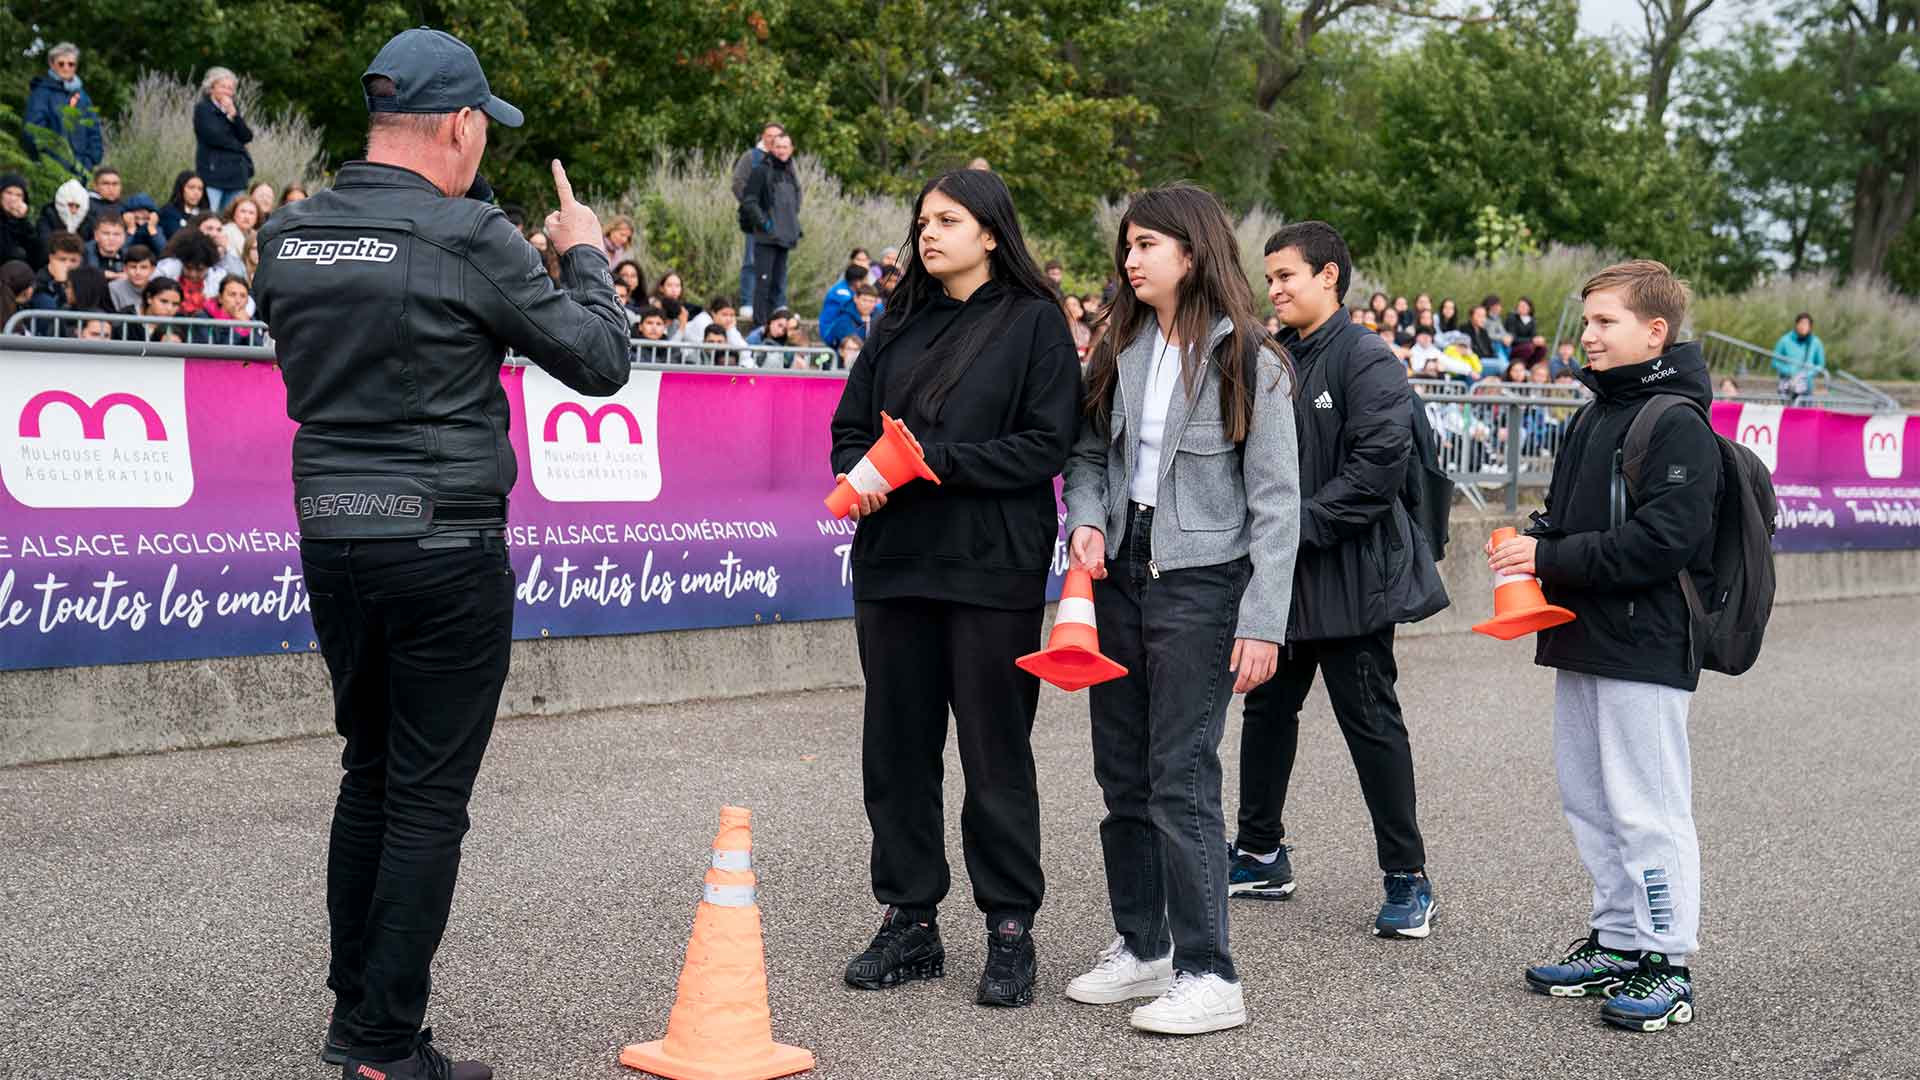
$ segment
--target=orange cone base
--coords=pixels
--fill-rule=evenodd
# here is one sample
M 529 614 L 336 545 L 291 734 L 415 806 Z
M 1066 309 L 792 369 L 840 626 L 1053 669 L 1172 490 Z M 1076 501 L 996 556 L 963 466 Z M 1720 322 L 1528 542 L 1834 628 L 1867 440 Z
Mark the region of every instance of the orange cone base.
M 1016 661 L 1017 666 L 1064 691 L 1073 692 L 1126 675 L 1128 669 L 1098 652 L 1078 645 L 1063 645 L 1024 656 Z
M 1473 631 L 1502 640 L 1511 640 L 1572 621 L 1577 617 L 1568 609 L 1549 604 L 1500 615 L 1474 626 Z
M 805 1048 L 774 1043 L 762 1051 L 726 1064 L 687 1061 L 671 1055 L 663 1040 L 627 1045 L 620 1054 L 621 1065 L 671 1080 L 770 1080 L 810 1070 L 815 1067 L 815 1056 Z

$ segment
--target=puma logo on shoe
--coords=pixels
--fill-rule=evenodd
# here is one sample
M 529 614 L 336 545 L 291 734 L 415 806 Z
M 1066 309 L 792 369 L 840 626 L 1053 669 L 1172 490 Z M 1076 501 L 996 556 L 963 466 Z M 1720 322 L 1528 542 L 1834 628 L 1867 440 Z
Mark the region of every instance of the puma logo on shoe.
M 361 1064 L 356 1071 L 356 1075 L 365 1078 L 365 1080 L 387 1080 L 387 1074 L 370 1066 L 365 1064 Z

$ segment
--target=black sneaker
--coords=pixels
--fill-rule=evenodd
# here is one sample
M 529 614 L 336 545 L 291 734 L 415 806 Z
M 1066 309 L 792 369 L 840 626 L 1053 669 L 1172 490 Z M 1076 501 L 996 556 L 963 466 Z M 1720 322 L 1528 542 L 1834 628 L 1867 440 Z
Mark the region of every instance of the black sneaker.
M 1282 844 L 1272 863 L 1265 863 L 1253 856 L 1235 849 L 1229 880 L 1229 897 L 1268 900 L 1286 900 L 1291 898 L 1297 888 L 1289 857 L 1290 848 Z
M 988 957 L 978 988 L 977 1002 L 984 1006 L 1007 1007 L 1025 1006 L 1032 1002 L 1034 985 L 1037 977 L 1037 956 L 1031 935 L 1027 928 L 1016 919 L 1006 919 L 987 935 Z
M 342 1080 L 492 1080 L 494 1074 L 490 1066 L 476 1061 L 452 1061 L 431 1046 L 432 1029 L 424 1029 L 420 1034 L 413 1053 L 405 1058 L 389 1061 L 368 1060 L 349 1054 L 342 1065 Z
M 867 949 L 849 962 L 845 974 L 847 984 L 857 988 L 873 990 L 885 989 L 911 980 L 936 978 L 944 975 L 944 951 L 935 922 L 919 923 L 890 906 L 887 910 L 882 926 Z
M 332 1011 L 330 1010 L 321 1052 L 321 1059 L 324 1064 L 338 1066 L 344 1065 L 349 1054 L 348 1048 L 342 1040 L 341 1031 Z

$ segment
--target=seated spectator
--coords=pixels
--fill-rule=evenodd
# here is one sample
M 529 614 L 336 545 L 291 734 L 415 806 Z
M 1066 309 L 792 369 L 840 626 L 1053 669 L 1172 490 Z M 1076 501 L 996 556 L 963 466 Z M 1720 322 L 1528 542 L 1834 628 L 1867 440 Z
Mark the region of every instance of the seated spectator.
M 652 299 L 654 306 L 659 307 L 668 319 L 670 336 L 677 336 L 683 333 L 690 320 L 702 313 L 702 308 L 685 300 L 683 279 L 678 271 L 669 269 L 659 280 Z
M 656 307 L 647 307 L 633 330 L 634 339 L 641 344 L 635 351 L 635 361 L 643 363 L 670 364 L 679 362 L 678 350 L 650 343 L 658 342 L 663 343 L 669 341 L 669 324 L 665 313 Z
M 97 221 L 108 217 L 118 219 L 124 208 L 123 199 L 123 180 L 118 170 L 110 166 L 102 166 L 94 172 L 92 186 L 89 190 L 93 213 Z
M 1369 311 L 1363 307 L 1353 307 L 1349 313 L 1350 322 L 1372 329 L 1372 321 Z
M 1091 340 L 1091 329 L 1086 323 L 1084 306 L 1080 298 L 1071 294 L 1065 294 L 1062 299 L 1062 307 L 1078 354 L 1083 358 L 1087 355 Z
M 613 216 L 603 227 L 603 249 L 610 264 L 617 265 L 630 260 L 630 250 L 636 231 L 635 223 L 631 217 L 623 214 Z
M 306 188 L 300 183 L 291 184 L 282 192 L 280 206 L 283 207 L 308 198 L 309 194 Z
M 1555 355 L 1548 364 L 1551 379 L 1557 380 L 1563 375 L 1570 377 L 1577 366 L 1575 359 L 1576 346 L 1572 340 L 1563 340 L 1558 343 Z
M 16 173 L 0 174 L 0 263 L 19 261 L 36 271 L 44 267 L 47 260 L 45 247 L 33 220 L 30 208 L 28 185 L 24 176 Z
M 1491 336 L 1489 313 L 1485 306 L 1476 306 L 1470 312 L 1467 332 L 1471 347 L 1476 355 L 1484 360 L 1497 358 L 1499 353 Z
M 84 260 L 84 243 L 72 232 L 56 231 L 47 240 L 48 264 L 36 276 L 34 291 L 26 306 L 35 310 L 65 310 L 70 307 L 71 295 L 69 281 L 72 271 L 81 266 Z
M 894 289 L 902 278 L 903 272 L 898 266 L 889 266 L 882 268 L 878 281 L 874 283 L 875 287 L 882 299 L 882 307 L 891 296 Z
M 1412 319 L 1412 314 L 1408 298 L 1403 295 L 1394 297 L 1390 318 L 1395 328 L 1410 327 Z
M 1527 369 L 1527 382 L 1531 385 L 1537 387 L 1544 387 L 1551 385 L 1551 377 L 1549 365 L 1545 363 L 1535 363 Z
M 260 208 L 249 195 L 238 195 L 229 201 L 221 215 L 222 231 L 223 266 L 231 273 L 246 273 L 245 255 L 250 238 L 256 234 L 263 217 Z
M 1368 317 L 1367 324 L 1369 328 L 1377 331 L 1380 326 L 1385 325 L 1388 321 L 1391 308 L 1389 297 L 1383 292 L 1376 291 L 1370 296 L 1367 308 Z
M 126 255 L 124 226 L 117 216 L 109 216 L 96 223 L 93 240 L 85 245 L 84 257 L 86 265 L 98 268 L 106 272 L 109 281 L 116 281 L 124 277 Z
M 1058 291 L 1061 287 L 1064 279 L 1064 268 L 1061 262 L 1057 260 L 1050 260 L 1045 264 L 1044 271 L 1048 279 Z
M 748 342 L 738 329 L 738 306 L 730 296 L 716 295 L 709 300 L 706 310 L 689 321 L 684 337 L 687 340 L 706 340 L 707 332 L 711 327 L 719 327 L 728 343 L 737 348 L 744 348 Z
M 1505 379 L 1508 383 L 1524 384 L 1529 381 L 1528 365 L 1521 361 L 1515 360 L 1510 362 L 1506 370 Z
M 787 346 L 791 344 L 791 329 L 797 319 L 789 309 L 779 308 L 774 311 L 769 320 L 745 336 L 748 345 Z M 774 369 L 788 368 L 788 354 L 769 350 L 761 352 L 753 358 L 753 366 Z
M 156 276 L 150 279 L 143 290 L 138 314 L 150 318 L 175 318 L 180 316 L 181 291 L 177 282 L 169 278 Z M 122 324 L 120 333 L 123 340 L 158 342 L 183 342 L 185 338 L 181 327 L 169 324 L 149 323 Z
M 202 80 L 202 96 L 194 108 L 193 123 L 196 140 L 195 173 L 204 181 L 210 210 L 218 213 L 233 199 L 241 195 L 254 171 L 254 164 L 247 146 L 254 137 L 237 107 L 237 76 L 229 69 L 216 66 L 208 69 Z
M 871 277 L 872 263 L 870 255 L 865 247 L 855 247 L 849 252 L 848 263 L 856 263 L 869 269 Z
M 237 323 L 250 319 L 250 288 L 248 280 L 243 275 L 229 274 L 220 283 L 216 304 L 198 316 L 215 322 Z M 203 344 L 244 346 L 254 344 L 254 331 L 249 327 L 216 325 L 203 330 L 195 329 L 189 338 L 196 343 Z
M 158 207 L 150 195 L 143 192 L 134 194 L 123 206 L 120 217 L 126 236 L 126 246 L 130 249 L 134 246 L 143 245 L 157 252 L 164 247 L 164 239 L 159 226 Z
M 833 330 L 841 319 L 843 312 L 852 310 L 855 290 L 865 285 L 869 276 L 869 267 L 850 260 L 844 269 L 842 279 L 835 283 L 826 293 L 822 303 L 818 324 L 821 335 L 830 342 L 838 340 Z
M 1427 326 L 1416 326 L 1414 334 L 1414 343 L 1408 350 L 1406 358 L 1410 371 L 1424 373 L 1429 365 L 1438 365 L 1444 356 L 1444 351 L 1434 343 L 1434 335 Z
M 1741 391 L 1736 381 L 1732 377 L 1728 376 L 1722 379 L 1717 390 L 1717 396 L 1724 398 L 1734 398 L 1740 395 Z
M 1486 310 L 1486 330 L 1491 341 L 1500 350 L 1497 355 L 1504 360 L 1510 351 L 1514 338 L 1506 327 L 1504 310 L 1501 298 L 1496 295 L 1488 295 L 1480 305 Z
M 894 247 L 886 247 L 881 254 L 880 263 L 882 270 L 896 268 L 898 264 L 898 249 Z
M 1282 329 L 1282 325 L 1277 315 L 1269 315 L 1265 321 L 1264 325 L 1268 334 L 1278 336 Z
M 83 340 L 113 340 L 113 324 L 103 320 L 90 320 L 81 323 L 81 327 L 78 337 Z
M 278 206 L 273 185 L 264 181 L 258 181 L 247 193 L 247 197 L 253 201 L 259 212 L 262 224 L 269 217 L 274 208 Z
M 1378 336 L 1386 346 L 1404 365 L 1408 361 L 1409 348 L 1398 343 L 1399 335 L 1394 317 L 1389 313 L 1387 322 L 1382 324 L 1376 332 Z
M 49 155 L 74 176 L 85 176 L 102 163 L 104 148 L 101 121 L 78 73 L 80 49 L 69 41 L 53 45 L 47 52 L 49 70 L 31 80 L 28 99 L 22 117 L 24 126 L 44 128 L 49 135 L 26 134 L 28 152 L 36 159 Z M 70 124 L 66 110 L 78 110 L 78 115 Z
M 1441 333 L 1455 332 L 1461 329 L 1457 304 L 1452 298 L 1443 298 L 1437 316 L 1436 323 Z
M 205 182 L 190 169 L 177 174 L 173 191 L 166 205 L 160 208 L 158 218 L 161 239 L 163 244 L 169 240 L 194 218 L 208 212 Z
M 111 313 L 114 309 L 110 289 L 111 284 L 102 270 L 97 267 L 82 265 L 71 270 L 68 278 L 69 310 Z M 70 323 L 68 332 L 78 329 Z
M 1434 313 L 1430 310 L 1414 312 L 1412 325 L 1405 329 L 1416 336 L 1423 328 L 1436 342 L 1441 332 Z
M 96 220 L 91 211 L 91 198 L 82 184 L 77 179 L 68 179 L 58 188 L 53 199 L 41 212 L 38 226 L 43 243 L 54 231 L 65 231 L 75 234 L 84 242 L 90 240 Z
M 1424 321 L 1434 326 L 1434 333 L 1438 333 L 1437 321 L 1434 317 L 1432 300 L 1430 294 L 1420 293 L 1415 297 L 1411 316 L 1404 320 L 1402 324 L 1410 328 L 1416 326 Z
M 15 314 L 27 306 L 35 289 L 36 271 L 23 261 L 17 259 L 0 263 L 0 328 L 4 326 Z M 15 333 L 26 334 L 32 332 L 28 326 L 20 326 Z
M 851 335 L 865 339 L 871 337 L 876 323 L 875 311 L 879 304 L 878 292 L 870 285 L 862 284 L 854 291 L 854 309 L 842 311 L 835 322 L 823 336 L 825 344 L 836 348 L 842 339 Z
M 157 258 L 152 249 L 144 245 L 134 245 L 126 250 L 122 276 L 110 282 L 110 294 L 115 312 L 133 314 L 138 312 L 143 291 L 154 275 Z
M 1517 342 L 1528 342 L 1538 335 L 1533 302 L 1528 297 L 1522 296 L 1517 299 L 1513 312 L 1505 316 L 1504 323 L 1511 339 Z
M 702 351 L 699 362 L 715 366 L 741 367 L 741 352 L 731 349 L 712 348 Z M 711 346 L 722 346 L 730 343 L 729 331 L 716 323 L 709 323 L 702 332 L 702 343 Z
M 1086 318 L 1090 326 L 1096 322 L 1104 309 L 1104 305 L 1101 296 L 1097 293 L 1087 293 L 1082 298 L 1082 305 L 1086 313 Z
M 217 242 L 198 229 L 182 228 L 175 233 L 156 265 L 156 274 L 176 282 L 181 295 L 180 314 L 184 316 L 200 316 L 208 313 L 216 306 L 220 282 L 227 274 L 220 266 L 221 253 Z M 210 214 L 205 220 L 217 222 Z
M 838 347 L 839 360 L 838 365 L 839 370 L 851 370 L 864 347 L 866 338 L 858 335 L 848 335 L 840 340 Z

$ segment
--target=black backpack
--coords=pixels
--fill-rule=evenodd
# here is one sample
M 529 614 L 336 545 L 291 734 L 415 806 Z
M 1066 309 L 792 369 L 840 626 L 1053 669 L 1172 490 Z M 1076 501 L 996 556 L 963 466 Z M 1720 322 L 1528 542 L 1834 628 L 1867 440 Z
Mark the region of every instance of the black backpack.
M 1705 669 L 1736 676 L 1749 670 L 1757 659 L 1774 600 L 1776 583 L 1772 538 L 1776 526 L 1777 504 L 1768 469 L 1750 449 L 1714 432 L 1721 459 L 1722 485 L 1717 509 L 1713 553 L 1714 595 L 1702 598 L 1688 569 L 1677 576 L 1691 616 L 1694 661 Z M 1690 408 L 1711 426 L 1709 414 L 1697 403 L 1678 395 L 1664 394 L 1653 397 L 1633 419 L 1622 445 L 1621 471 L 1629 497 L 1638 503 L 1640 480 L 1656 423 L 1670 408 Z

